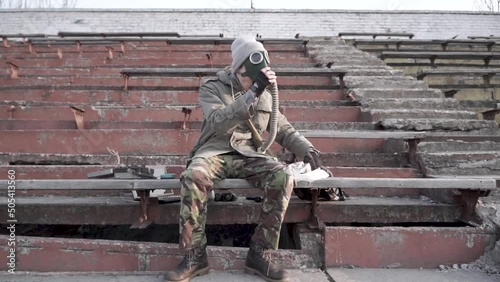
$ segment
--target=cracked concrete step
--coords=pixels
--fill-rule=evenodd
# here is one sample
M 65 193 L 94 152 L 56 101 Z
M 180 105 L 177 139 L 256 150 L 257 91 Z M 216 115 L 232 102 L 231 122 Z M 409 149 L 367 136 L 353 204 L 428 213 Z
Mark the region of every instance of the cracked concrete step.
M 53 154 L 19 153 L 21 152 L 9 153 L 0 153 L 0 165 L 98 165 L 117 165 L 117 158 L 109 154 L 102 155 L 76 154 Z M 395 153 L 324 153 L 322 156 L 323 165 L 328 166 L 357 167 L 411 167 L 406 153 L 399 154 Z M 175 165 L 185 165 L 187 162 L 187 153 L 179 155 L 166 154 L 162 155 L 132 155 L 120 154 L 122 164 L 137 165 Z
M 350 88 L 385 88 L 408 89 L 417 89 L 424 90 L 428 89 L 426 82 L 415 80 L 414 78 L 407 76 L 346 76 L 345 79 L 346 85 Z
M 454 167 L 465 169 L 474 168 L 486 168 L 500 172 L 500 151 L 457 151 L 453 152 L 446 152 L 424 153 L 419 154 L 427 167 L 437 169 L 435 168 Z
M 374 121 L 378 121 L 386 119 L 401 119 L 405 118 L 412 119 L 473 119 L 478 118 L 478 114 L 474 112 L 460 110 L 424 109 L 396 109 L 392 110 L 380 109 L 370 109 L 370 113 L 371 113 Z
M 440 90 L 434 89 L 414 89 L 410 88 L 404 89 L 398 89 L 387 87 L 378 87 L 368 86 L 365 88 L 356 88 L 355 91 L 357 97 L 370 99 L 369 98 L 377 99 L 380 98 L 386 99 L 391 98 L 398 98 L 402 99 L 409 98 L 444 98 L 443 94 Z
M 418 154 L 426 168 L 426 174 L 433 175 L 483 175 L 488 176 L 495 175 L 500 179 L 500 151 L 487 151 L 461 152 L 425 153 Z
M 418 151 L 428 153 L 451 152 L 477 151 L 483 151 L 500 152 L 500 142 L 485 141 L 481 142 L 468 142 L 460 140 L 450 140 L 442 142 L 428 142 L 424 139 L 418 146 Z
M 380 121 L 381 126 L 386 129 L 409 130 L 425 131 L 428 130 L 439 130 L 462 131 L 467 131 L 483 129 L 491 129 L 498 128 L 498 124 L 494 121 L 471 119 L 463 119 L 459 120 L 455 119 L 418 119 L 408 118 L 406 119 L 385 119 Z
M 497 187 L 500 188 L 500 169 L 494 169 L 487 167 L 464 167 L 466 168 L 458 167 L 444 167 L 434 168 L 430 167 L 426 168 L 428 177 L 436 177 L 440 176 L 445 177 L 457 176 L 462 177 L 476 178 L 480 176 L 484 176 L 484 178 L 492 178 L 497 179 Z
M 368 98 L 360 101 L 362 106 L 373 109 L 412 109 L 410 108 L 419 109 L 459 109 L 459 101 L 455 99 L 433 98 L 407 98 L 403 99 L 397 98 Z

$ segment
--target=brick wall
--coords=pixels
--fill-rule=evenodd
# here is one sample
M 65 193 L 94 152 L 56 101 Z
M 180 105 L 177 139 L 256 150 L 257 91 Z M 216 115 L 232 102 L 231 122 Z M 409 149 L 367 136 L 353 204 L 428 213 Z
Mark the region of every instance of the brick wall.
M 184 34 L 213 34 L 224 33 L 225 37 L 232 37 L 242 34 L 261 34 L 265 37 L 291 37 L 298 33 L 305 36 L 317 36 L 334 35 L 340 32 L 350 31 L 363 32 L 414 32 L 417 38 L 447 38 L 457 35 L 462 38 L 472 35 L 500 35 L 500 13 L 456 12 L 421 11 L 360 11 L 338 10 L 43 10 L 2 10 L 0 14 L 0 33 L 39 33 L 54 34 L 60 31 L 112 32 L 123 31 L 174 31 Z

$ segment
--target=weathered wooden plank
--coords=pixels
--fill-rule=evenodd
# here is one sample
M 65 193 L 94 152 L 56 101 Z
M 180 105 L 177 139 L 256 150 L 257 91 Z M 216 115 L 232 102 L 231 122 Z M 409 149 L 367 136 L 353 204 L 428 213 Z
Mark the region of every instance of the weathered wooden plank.
M 434 189 L 492 189 L 496 188 L 496 183 L 495 179 L 487 178 L 482 179 L 430 178 L 345 178 L 335 177 L 315 181 L 311 183 L 301 182 L 297 183 L 297 188 L 322 188 L 335 187 L 351 189 L 356 188 L 411 188 Z M 180 189 L 180 183 L 178 179 L 164 180 L 121 180 L 109 179 L 105 180 L 97 179 L 83 179 L 79 180 L 17 180 L 14 187 L 18 190 L 90 190 L 96 189 L 109 190 L 119 189 L 124 190 L 172 189 Z M 215 185 L 215 188 L 225 188 L 240 189 L 253 188 L 245 179 L 227 179 L 219 182 Z M 7 190 L 7 180 L 3 180 L 1 190 Z

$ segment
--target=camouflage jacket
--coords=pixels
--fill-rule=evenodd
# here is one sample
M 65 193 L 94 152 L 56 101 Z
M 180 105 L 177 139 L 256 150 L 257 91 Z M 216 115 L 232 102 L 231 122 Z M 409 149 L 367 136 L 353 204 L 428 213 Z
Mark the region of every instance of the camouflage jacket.
M 269 158 L 267 154 L 259 153 L 253 144 L 251 132 L 246 121 L 250 118 L 261 136 L 265 130 L 269 131 L 269 122 L 272 109 L 272 98 L 270 93 L 266 90 L 254 103 L 249 105 L 244 98 L 242 88 L 237 78 L 231 74 L 230 67 L 218 72 L 216 77 L 205 80 L 199 91 L 199 101 L 203 111 L 204 119 L 202 126 L 200 138 L 191 151 L 190 158 L 200 157 L 205 158 L 217 155 L 236 151 L 245 156 Z M 306 138 L 302 136 L 290 125 L 285 116 L 279 113 L 277 134 L 275 141 L 299 158 L 303 158 L 307 151 L 312 145 Z

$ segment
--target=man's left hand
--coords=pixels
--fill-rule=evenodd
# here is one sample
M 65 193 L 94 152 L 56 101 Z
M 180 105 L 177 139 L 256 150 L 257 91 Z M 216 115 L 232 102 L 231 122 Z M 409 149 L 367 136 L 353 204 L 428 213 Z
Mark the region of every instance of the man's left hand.
M 315 170 L 317 168 L 321 167 L 322 165 L 320 157 L 320 152 L 314 148 L 310 148 L 304 157 L 304 163 L 309 163 L 311 167 L 312 170 Z

